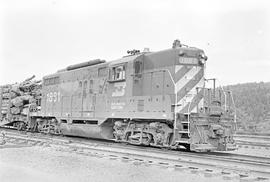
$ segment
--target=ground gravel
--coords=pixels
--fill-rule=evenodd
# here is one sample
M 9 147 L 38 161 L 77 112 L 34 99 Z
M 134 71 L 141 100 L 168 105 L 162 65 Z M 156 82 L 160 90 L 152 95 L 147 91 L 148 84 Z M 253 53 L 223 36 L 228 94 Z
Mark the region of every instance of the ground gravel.
M 86 181 L 101 182 L 111 181 L 116 182 L 138 182 L 136 181 L 144 182 L 148 182 L 156 181 L 154 182 L 182 181 L 180 182 L 189 181 L 213 182 L 225 180 L 220 176 L 214 176 L 208 177 L 203 173 L 193 173 L 189 170 L 179 171 L 172 168 L 166 168 L 155 165 L 151 165 L 149 166 L 132 161 L 124 162 L 118 159 L 113 159 L 105 156 L 99 157 L 82 153 L 82 154 L 75 152 L 65 151 L 65 148 L 56 148 L 50 145 L 40 146 L 31 146 L 22 144 L 18 145 L 8 143 L 0 146 L 0 182 L 43 182 L 47 181 L 82 182 Z M 232 181 L 240 181 L 236 179 Z

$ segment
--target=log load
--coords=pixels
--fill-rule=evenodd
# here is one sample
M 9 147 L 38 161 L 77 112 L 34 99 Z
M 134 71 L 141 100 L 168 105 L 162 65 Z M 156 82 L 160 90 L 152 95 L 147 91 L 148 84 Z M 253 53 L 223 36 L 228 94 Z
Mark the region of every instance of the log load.
M 38 105 L 38 101 L 41 97 L 41 89 L 42 87 L 41 80 L 34 80 L 35 76 L 33 76 L 29 78 L 20 83 L 11 84 L 11 85 L 0 86 L 0 121 L 8 117 L 8 114 L 13 115 L 26 115 L 29 113 L 25 111 L 29 109 L 27 108 L 31 108 L 31 111 L 38 111 L 35 109 Z

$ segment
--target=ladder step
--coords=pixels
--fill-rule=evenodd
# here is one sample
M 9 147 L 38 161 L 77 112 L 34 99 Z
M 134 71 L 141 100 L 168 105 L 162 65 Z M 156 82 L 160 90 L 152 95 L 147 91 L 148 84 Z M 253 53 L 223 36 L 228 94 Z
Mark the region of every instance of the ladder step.
M 190 143 L 188 139 L 184 140 L 182 138 L 181 140 L 177 140 L 176 143 Z
M 180 131 L 178 132 L 180 133 L 191 133 L 187 130 L 182 130 Z
M 192 113 L 182 113 L 185 115 L 190 115 Z
M 183 122 L 180 121 L 181 124 L 189 124 L 191 122 L 185 121 L 181 121 Z

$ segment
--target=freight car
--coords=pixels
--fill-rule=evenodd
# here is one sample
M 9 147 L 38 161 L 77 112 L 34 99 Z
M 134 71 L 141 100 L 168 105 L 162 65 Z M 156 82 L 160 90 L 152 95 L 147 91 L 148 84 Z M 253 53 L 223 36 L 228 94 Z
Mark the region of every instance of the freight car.
M 36 130 L 41 132 L 110 140 L 138 145 L 142 145 L 171 148 L 175 149 L 183 147 L 189 150 L 198 152 L 235 150 L 236 146 L 233 135 L 236 130 L 234 104 L 231 92 L 215 88 L 215 79 L 205 79 L 205 68 L 207 57 L 202 49 L 182 45 L 177 39 L 173 44 L 173 48 L 156 52 L 150 52 L 146 49 L 142 52 L 136 50 L 128 51 L 129 55 L 113 61 L 108 62 L 98 59 L 74 65 L 69 66 L 43 78 L 42 87 L 42 96 L 39 103 L 30 104 L 27 113 L 22 121 L 18 118 L 13 119 L 2 116 L 2 123 L 7 124 L 21 122 L 24 127 L 19 125 L 21 129 Z M 213 80 L 213 88 L 207 88 L 205 83 Z

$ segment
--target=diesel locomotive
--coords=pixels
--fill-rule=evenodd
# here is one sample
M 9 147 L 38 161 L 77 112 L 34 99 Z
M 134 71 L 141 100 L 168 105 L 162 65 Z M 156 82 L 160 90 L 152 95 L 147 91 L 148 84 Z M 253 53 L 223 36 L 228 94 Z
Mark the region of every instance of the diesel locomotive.
M 151 52 L 146 49 L 142 52 L 136 50 L 128 51 L 128 55 L 116 60 L 108 62 L 98 59 L 69 66 L 50 75 L 45 76 L 42 81 L 41 96 L 37 101 L 34 106 L 30 104 L 23 120 L 19 117 L 9 116 L 0 118 L 7 125 L 20 122 L 26 129 L 47 133 L 111 140 L 133 144 L 177 149 L 183 147 L 189 150 L 199 152 L 236 150 L 236 145 L 233 137 L 236 127 L 234 102 L 231 92 L 215 87 L 215 79 L 205 79 L 205 69 L 207 58 L 203 50 L 193 47 L 188 47 L 175 40 L 172 48 L 156 52 Z M 206 87 L 206 83 L 211 84 L 212 88 Z

